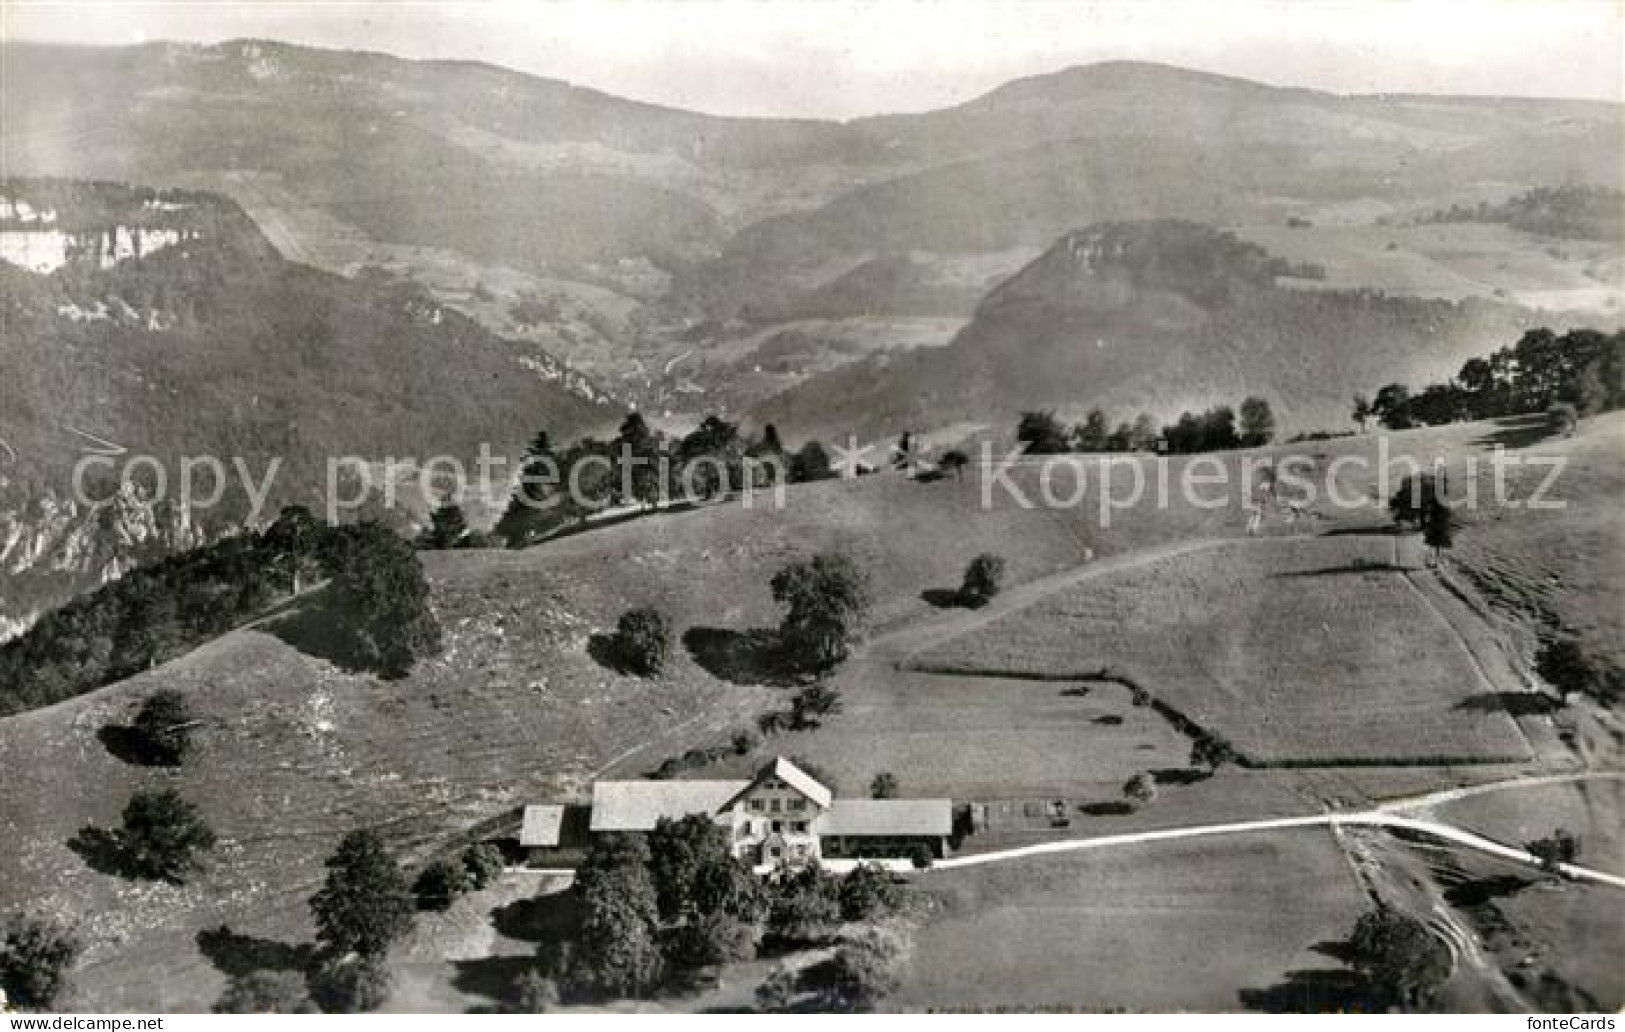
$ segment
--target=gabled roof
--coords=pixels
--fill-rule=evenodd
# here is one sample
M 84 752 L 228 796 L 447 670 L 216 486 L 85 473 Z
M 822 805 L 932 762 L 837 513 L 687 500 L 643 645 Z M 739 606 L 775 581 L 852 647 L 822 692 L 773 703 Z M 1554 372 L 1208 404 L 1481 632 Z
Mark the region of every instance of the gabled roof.
M 518 843 L 524 847 L 551 847 L 559 844 L 565 809 L 562 805 L 529 805 L 524 808 Z
M 714 815 L 728 804 L 748 783 L 740 780 L 717 781 L 675 780 L 671 781 L 636 780 L 632 781 L 601 781 L 594 784 L 590 825 L 590 831 L 652 831 L 661 817 L 677 820 L 692 814 Z
M 815 827 L 817 834 L 831 836 L 949 836 L 952 832 L 952 805 L 949 799 L 844 799 L 836 801 Z
M 792 762 L 782 757 L 776 757 L 771 763 L 764 765 L 750 781 L 742 786 L 739 792 L 724 802 L 721 808 L 731 806 L 740 797 L 769 779 L 777 778 L 823 809 L 829 809 L 833 799 L 832 791 Z

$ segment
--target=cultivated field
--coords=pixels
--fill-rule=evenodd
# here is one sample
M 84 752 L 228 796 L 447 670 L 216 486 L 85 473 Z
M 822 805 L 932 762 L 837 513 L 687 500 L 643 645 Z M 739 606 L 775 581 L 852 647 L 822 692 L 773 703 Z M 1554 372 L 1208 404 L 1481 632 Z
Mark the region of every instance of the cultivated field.
M 1338 962 L 1311 949 L 1316 943 L 1341 941 L 1368 903 L 1332 837 L 1318 830 L 1192 843 L 1175 842 L 938 872 L 921 882 L 941 901 L 942 913 L 916 933 L 915 949 L 903 988 L 889 1004 L 899 1009 L 914 1007 L 1240 1010 L 1247 1006 L 1250 992 L 1264 998 L 1294 969 L 1338 969 Z
M 1474 710 L 1469 700 L 1491 691 L 1457 634 L 1401 571 L 1393 569 L 1393 538 L 1348 536 L 1236 543 L 1081 582 L 1076 588 L 915 657 L 915 662 L 942 669 L 1049 676 L 1078 676 L 1108 667 L 1200 724 L 1226 736 L 1251 760 L 1277 764 L 1344 762 L 1389 763 L 1520 760 L 1529 752 L 1515 724 L 1500 709 Z

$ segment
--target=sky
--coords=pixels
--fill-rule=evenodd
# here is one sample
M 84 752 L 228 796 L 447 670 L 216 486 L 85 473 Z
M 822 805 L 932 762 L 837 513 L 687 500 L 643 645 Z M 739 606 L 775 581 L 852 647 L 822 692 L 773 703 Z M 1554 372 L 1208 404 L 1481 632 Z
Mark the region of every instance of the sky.
M 108 44 L 166 40 L 212 42 L 249 36 L 330 47 L 378 50 L 406 57 L 476 59 L 649 102 L 721 114 L 840 118 L 938 108 L 970 99 L 1012 79 L 1105 59 L 1152 60 L 1286 85 L 1349 92 L 1459 93 L 1625 100 L 1625 0 L 1044 0 L 665 0 L 421 3 L 324 0 L 60 3 L 0 0 L 0 34 L 9 39 Z

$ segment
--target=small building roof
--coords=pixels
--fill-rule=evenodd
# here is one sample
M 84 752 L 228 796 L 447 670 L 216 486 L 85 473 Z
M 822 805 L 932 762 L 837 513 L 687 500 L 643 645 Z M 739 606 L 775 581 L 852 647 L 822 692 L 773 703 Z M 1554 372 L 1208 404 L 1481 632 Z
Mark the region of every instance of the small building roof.
M 674 820 L 693 814 L 713 816 L 750 783 L 744 781 L 654 780 L 602 781 L 594 783 L 590 831 L 650 831 L 664 817 Z
M 949 836 L 952 832 L 952 805 L 949 799 L 837 799 L 816 826 L 816 832 L 826 836 Z
M 564 805 L 550 804 L 528 805 L 524 808 L 519 836 L 519 844 L 524 847 L 551 847 L 559 845 L 565 809 Z
M 731 805 L 741 795 L 770 779 L 778 779 L 823 809 L 828 809 L 832 803 L 833 791 L 785 757 L 776 757 L 772 762 L 763 766 L 749 782 L 742 783 L 739 792 L 724 802 L 724 806 Z

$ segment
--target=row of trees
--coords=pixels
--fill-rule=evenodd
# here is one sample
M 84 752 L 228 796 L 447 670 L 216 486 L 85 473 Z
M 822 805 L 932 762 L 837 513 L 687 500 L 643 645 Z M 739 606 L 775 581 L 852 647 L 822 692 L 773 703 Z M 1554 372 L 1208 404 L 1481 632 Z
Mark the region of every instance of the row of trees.
M 362 666 L 390 676 L 403 674 L 416 660 L 440 651 L 440 631 L 428 603 L 429 589 L 418 560 L 409 544 L 380 524 L 369 522 L 333 527 L 320 523 L 304 507 L 289 507 L 262 533 L 247 532 L 135 569 L 119 579 L 44 616 L 26 633 L 0 647 L 0 716 L 44 706 L 133 675 L 175 657 L 261 613 L 276 600 L 299 592 L 316 576 L 329 577 L 334 618 L 352 638 L 354 659 Z
M 639 412 L 626 415 L 615 437 L 607 441 L 587 436 L 561 449 L 544 430 L 534 437 L 522 458 L 520 482 L 494 533 L 512 547 L 521 547 L 554 530 L 576 523 L 605 508 L 632 504 L 650 506 L 674 499 L 707 500 L 729 491 L 772 486 L 780 476 L 790 484 L 834 477 L 827 450 L 818 441 L 809 441 L 793 453 L 786 449 L 772 423 L 755 439 L 745 436 L 739 425 L 710 414 L 690 433 L 678 439 L 654 431 Z
M 1097 408 L 1090 411 L 1084 422 L 1068 429 L 1052 411 L 1024 411 L 1017 426 L 1017 438 L 1030 454 L 1057 454 L 1075 452 L 1125 452 L 1163 450 L 1172 453 L 1189 453 L 1258 446 L 1271 442 L 1276 432 L 1276 419 L 1268 400 L 1257 396 L 1245 398 L 1240 407 L 1239 427 L 1236 410 L 1222 404 L 1200 413 L 1183 412 L 1175 423 L 1158 428 L 1152 415 L 1143 412 L 1133 423 L 1123 422 L 1111 431 L 1105 413 Z
M 1546 411 L 1554 405 L 1570 406 L 1579 418 L 1625 405 L 1625 330 L 1608 335 L 1595 330 L 1576 329 L 1560 336 L 1545 328 L 1527 331 L 1514 345 L 1504 347 L 1489 356 L 1469 359 L 1452 380 L 1428 385 L 1415 393 L 1401 382 L 1385 385 L 1371 398 L 1362 394 L 1354 396 L 1352 417 L 1364 428 L 1374 421 L 1391 430 Z

